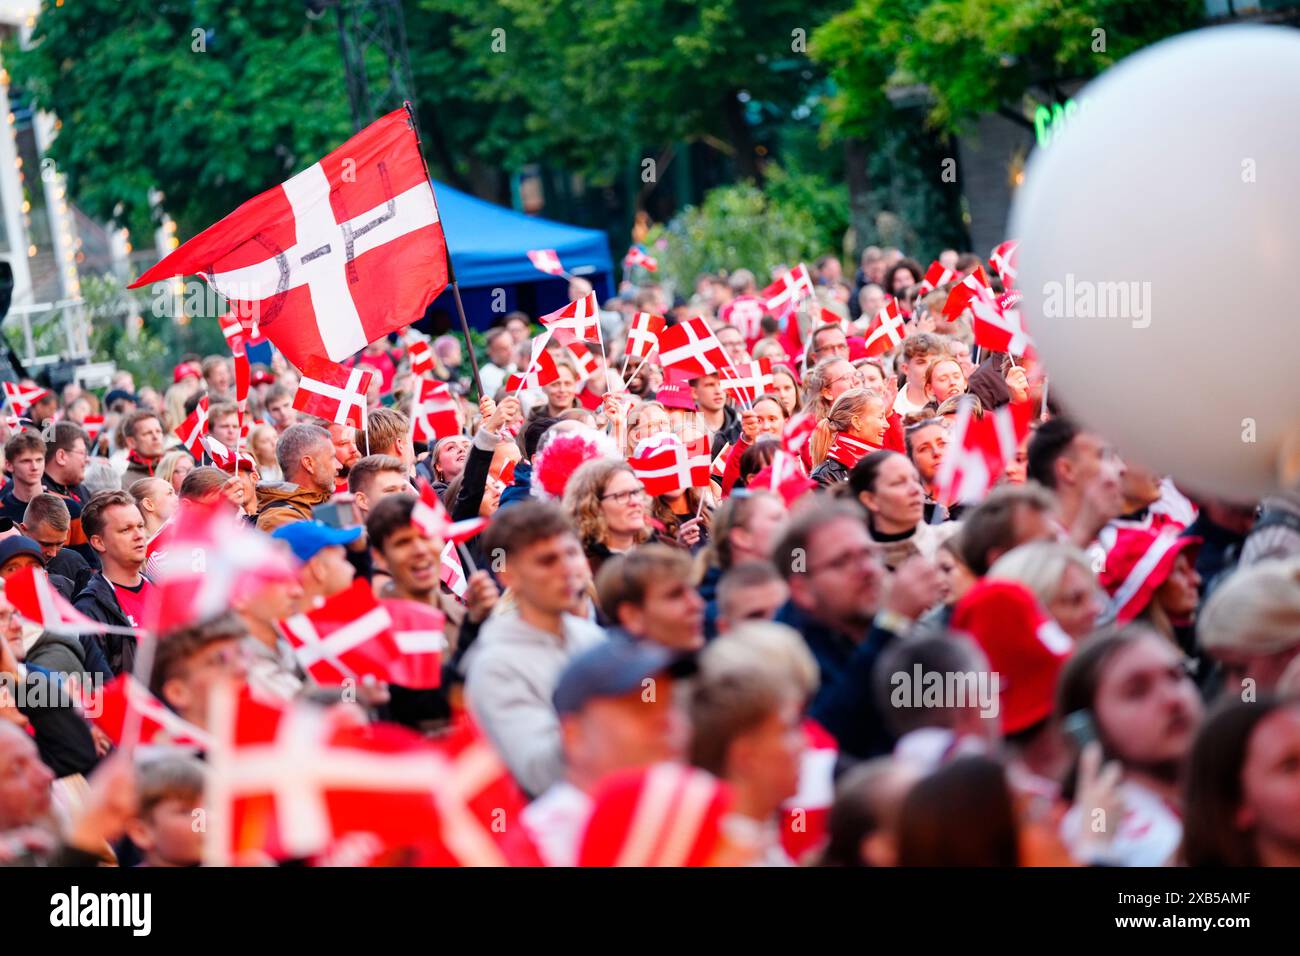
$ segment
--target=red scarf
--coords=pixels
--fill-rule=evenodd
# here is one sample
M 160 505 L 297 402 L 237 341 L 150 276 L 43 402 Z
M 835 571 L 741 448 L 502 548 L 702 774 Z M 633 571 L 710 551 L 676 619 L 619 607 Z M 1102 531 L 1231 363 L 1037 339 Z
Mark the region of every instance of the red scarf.
M 851 470 L 862 457 L 881 448 L 852 438 L 841 432 L 836 434 L 827 452 L 827 459 L 836 461 Z
M 137 451 L 133 449 L 128 452 L 127 458 L 128 462 L 139 466 L 145 470 L 151 478 L 154 473 L 154 469 L 157 463 L 161 459 L 146 459 L 139 455 Z

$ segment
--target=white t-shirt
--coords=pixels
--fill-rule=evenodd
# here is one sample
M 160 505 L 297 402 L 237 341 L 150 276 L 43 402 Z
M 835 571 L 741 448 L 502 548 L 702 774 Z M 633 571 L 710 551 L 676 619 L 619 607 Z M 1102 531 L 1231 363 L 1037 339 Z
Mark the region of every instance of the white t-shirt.
M 920 412 L 928 402 L 924 401 L 920 404 L 915 404 L 908 399 L 907 394 L 907 387 L 905 386 L 898 391 L 893 407 L 893 411 L 902 417 Z
M 576 867 L 580 841 L 593 808 L 593 800 L 566 780 L 553 785 L 523 810 L 521 821 L 545 865 L 552 867 Z
M 1123 802 L 1122 815 L 1115 833 L 1101 854 L 1102 863 L 1119 866 L 1156 867 L 1169 865 L 1181 842 L 1183 832 L 1181 819 L 1159 796 L 1137 783 L 1123 782 L 1118 786 Z M 1061 836 L 1067 847 L 1076 858 L 1084 858 L 1080 828 L 1091 823 L 1083 819 L 1084 809 L 1075 803 L 1061 821 Z

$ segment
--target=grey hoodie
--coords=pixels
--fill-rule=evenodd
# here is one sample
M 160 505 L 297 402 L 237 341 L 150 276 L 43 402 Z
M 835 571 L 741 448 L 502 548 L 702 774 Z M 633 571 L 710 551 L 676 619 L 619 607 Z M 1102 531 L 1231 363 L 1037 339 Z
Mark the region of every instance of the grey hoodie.
M 563 616 L 564 639 L 526 624 L 514 609 L 490 618 L 483 626 L 479 637 L 465 657 L 466 682 L 465 693 L 467 705 L 521 787 L 532 796 L 539 795 L 563 777 L 564 770 L 559 721 L 551 698 L 561 673 L 571 657 L 606 638 L 602 629 L 589 621 L 570 615 Z
M 83 647 L 75 635 L 57 634 L 47 631 L 31 646 L 26 655 L 26 663 L 44 668 L 50 671 L 61 673 L 83 673 L 87 671 Z

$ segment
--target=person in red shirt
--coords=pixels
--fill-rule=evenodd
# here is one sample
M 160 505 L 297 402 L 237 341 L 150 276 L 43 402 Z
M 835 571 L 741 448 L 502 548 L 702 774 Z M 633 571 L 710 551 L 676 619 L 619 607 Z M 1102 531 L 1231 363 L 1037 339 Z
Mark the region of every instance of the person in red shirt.
M 102 569 L 90 578 L 74 600 L 75 608 L 95 620 L 120 627 L 138 628 L 142 623 L 151 585 L 141 572 L 146 559 L 147 534 L 144 518 L 131 495 L 121 490 L 101 491 L 91 497 L 82 510 L 82 526 L 90 545 L 100 558 Z M 113 675 L 131 671 L 134 665 L 137 641 L 133 635 L 110 634 L 92 639 L 100 640 Z

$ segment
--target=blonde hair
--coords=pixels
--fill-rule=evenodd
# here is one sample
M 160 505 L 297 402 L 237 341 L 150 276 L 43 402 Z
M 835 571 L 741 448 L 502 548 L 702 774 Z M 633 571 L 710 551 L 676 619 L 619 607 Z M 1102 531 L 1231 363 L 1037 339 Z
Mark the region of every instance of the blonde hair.
M 1296 648 L 1300 643 L 1300 557 L 1283 560 L 1270 560 L 1236 571 L 1217 587 L 1198 614 L 1197 635 L 1199 643 L 1208 650 L 1223 648 L 1255 654 L 1273 654 Z
M 883 396 L 873 389 L 855 388 L 845 392 L 837 398 L 830 408 L 826 416 L 819 421 L 810 443 L 812 461 L 814 465 L 820 464 L 825 458 L 836 433 L 848 431 L 852 426 L 852 420 L 860 415 L 873 403 L 879 403 L 883 409 L 884 401 Z
M 585 547 L 606 541 L 609 531 L 601 505 L 601 498 L 615 475 L 619 473 L 635 474 L 630 465 L 622 459 L 594 459 L 583 464 L 574 471 L 567 482 L 563 499 L 563 506 L 573 519 L 580 540 Z M 645 541 L 651 532 L 644 527 L 637 538 L 638 543 Z
M 167 389 L 164 396 L 164 412 L 165 424 L 169 430 L 173 430 L 185 421 L 187 416 L 184 408 L 186 401 L 193 392 L 178 382 Z
M 819 681 L 819 670 L 815 659 L 798 632 L 786 625 L 771 621 L 745 621 L 709 643 L 699 655 L 700 675 L 707 681 L 722 674 L 752 669 L 764 671 L 793 685 L 805 700 L 815 694 Z
M 818 419 L 824 419 L 829 411 L 832 403 L 824 399 L 821 394 L 827 383 L 830 366 L 840 362 L 851 365 L 847 360 L 839 357 L 831 357 L 821 361 L 812 369 L 806 373 L 804 381 L 804 409 L 813 412 Z
M 170 484 L 176 467 L 179 462 L 186 459 L 193 461 L 192 457 L 186 449 L 173 449 L 165 453 L 159 461 L 154 470 L 154 477 Z
M 1053 541 L 1037 541 L 1020 545 L 1005 553 L 994 562 L 984 577 L 989 580 L 1010 580 L 1024 584 L 1034 595 L 1040 605 L 1044 607 L 1057 597 L 1064 575 L 1071 564 L 1083 570 L 1095 587 L 1096 577 L 1086 554 L 1074 546 Z

